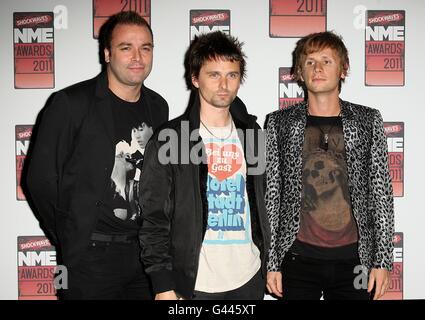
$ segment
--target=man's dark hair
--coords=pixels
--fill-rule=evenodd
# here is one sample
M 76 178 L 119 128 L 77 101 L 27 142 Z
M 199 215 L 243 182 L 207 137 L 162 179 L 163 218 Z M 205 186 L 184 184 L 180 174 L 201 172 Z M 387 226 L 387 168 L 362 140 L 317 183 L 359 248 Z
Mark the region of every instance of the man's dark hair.
M 111 43 L 113 31 L 117 25 L 123 24 L 126 25 L 136 25 L 146 27 L 149 31 L 151 35 L 153 41 L 153 34 L 152 30 L 150 26 L 144 18 L 137 13 L 133 11 L 123 11 L 110 17 L 102 26 L 102 34 L 99 34 L 99 38 L 104 48 L 109 50 L 111 46 Z
M 238 61 L 240 64 L 240 74 L 241 82 L 243 82 L 246 76 L 246 66 L 245 55 L 242 50 L 243 43 L 239 41 L 234 37 L 219 31 L 203 34 L 194 38 L 185 54 L 184 67 L 185 65 L 185 75 L 184 73 L 187 89 L 193 89 L 192 76 L 198 78 L 201 68 L 206 61 L 219 59 L 233 62 Z
M 114 30 L 117 25 L 135 25 L 147 28 L 152 36 L 152 43 L 153 41 L 153 33 L 151 28 L 147 21 L 141 16 L 137 13 L 133 11 L 123 11 L 111 16 L 100 28 L 98 40 L 99 40 L 99 50 L 100 60 L 103 66 L 104 62 L 104 54 L 103 52 L 106 47 L 109 51 L 111 47 L 112 35 Z

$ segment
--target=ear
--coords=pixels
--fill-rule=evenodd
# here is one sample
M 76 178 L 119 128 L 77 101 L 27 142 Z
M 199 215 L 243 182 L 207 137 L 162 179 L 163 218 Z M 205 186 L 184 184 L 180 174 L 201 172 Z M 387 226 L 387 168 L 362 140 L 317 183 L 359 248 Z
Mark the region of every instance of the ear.
M 340 78 L 344 80 L 347 75 L 349 66 L 346 64 L 342 69 L 341 73 L 341 77 Z
M 110 62 L 110 54 L 109 50 L 105 48 L 104 51 L 105 62 L 108 63 Z
M 304 79 L 302 75 L 302 71 L 300 67 L 297 71 L 299 79 L 301 79 L 302 82 L 304 82 Z
M 192 85 L 197 88 L 199 89 L 199 82 L 196 76 L 192 75 L 191 79 L 192 81 Z

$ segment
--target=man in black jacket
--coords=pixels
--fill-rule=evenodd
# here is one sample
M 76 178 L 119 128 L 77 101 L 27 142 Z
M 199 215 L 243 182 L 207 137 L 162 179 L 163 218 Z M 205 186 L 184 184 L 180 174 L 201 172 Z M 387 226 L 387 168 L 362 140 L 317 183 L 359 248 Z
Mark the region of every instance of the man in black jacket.
M 236 96 L 245 74 L 245 62 L 240 43 L 235 39 L 220 32 L 214 32 L 195 38 L 188 49 L 185 60 L 187 84 L 193 89 L 190 106 L 182 116 L 168 123 L 155 133 L 146 150 L 141 182 L 141 200 L 144 219 L 140 234 L 142 246 L 142 259 L 149 274 L 158 300 L 179 299 L 263 299 L 265 286 L 265 261 L 269 244 L 269 229 L 264 202 L 264 161 L 260 130 L 255 117 L 247 113 L 245 105 Z
M 143 82 L 151 71 L 153 51 L 153 35 L 150 27 L 142 17 L 133 12 L 122 12 L 110 18 L 101 29 L 100 45 L 103 49 L 107 70 L 93 79 L 79 83 L 57 92 L 43 113 L 30 160 L 27 181 L 30 195 L 44 228 L 61 253 L 59 258 L 68 269 L 68 289 L 63 291 L 64 299 L 151 299 L 148 279 L 140 261 L 140 249 L 137 236 L 141 221 L 141 210 L 138 200 L 141 165 L 147 141 L 158 126 L 168 120 L 168 105 L 160 95 L 144 86 Z

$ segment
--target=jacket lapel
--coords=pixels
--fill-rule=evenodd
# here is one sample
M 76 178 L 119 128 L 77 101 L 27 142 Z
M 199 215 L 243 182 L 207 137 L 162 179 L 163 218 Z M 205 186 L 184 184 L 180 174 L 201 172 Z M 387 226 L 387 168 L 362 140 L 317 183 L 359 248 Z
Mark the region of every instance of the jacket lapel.
M 150 122 L 152 126 L 157 123 L 161 123 L 161 119 L 159 118 L 160 114 L 158 113 L 152 112 L 154 109 L 155 104 L 154 103 L 149 93 L 147 88 L 143 85 L 142 84 L 141 92 L 142 98 L 144 103 L 143 106 L 145 109 L 148 121 L 150 121 Z M 156 127 L 153 127 L 154 130 L 156 130 Z M 155 122 L 154 118 L 155 119 L 157 120 Z
M 107 75 L 105 71 L 104 73 L 100 74 L 97 80 L 96 86 L 96 90 L 95 109 L 99 116 L 106 130 L 106 133 L 113 148 L 115 153 L 115 148 L 114 141 L 115 131 L 112 110 L 110 103 L 109 91 L 108 86 Z
M 295 153 L 288 155 L 292 158 L 296 160 L 296 167 L 299 168 L 300 172 L 302 171 L 303 150 L 305 131 L 307 119 L 307 105 L 304 101 L 298 108 L 294 108 L 289 114 L 287 120 L 287 125 L 289 129 L 288 134 L 280 139 L 284 146 L 283 150 L 290 153 Z
M 355 159 L 357 151 L 356 141 L 358 141 L 358 128 L 351 105 L 347 102 L 343 100 L 340 100 L 341 106 L 341 113 L 343 130 L 345 149 L 346 155 L 346 159 L 349 177 L 352 170 L 352 163 L 351 159 Z

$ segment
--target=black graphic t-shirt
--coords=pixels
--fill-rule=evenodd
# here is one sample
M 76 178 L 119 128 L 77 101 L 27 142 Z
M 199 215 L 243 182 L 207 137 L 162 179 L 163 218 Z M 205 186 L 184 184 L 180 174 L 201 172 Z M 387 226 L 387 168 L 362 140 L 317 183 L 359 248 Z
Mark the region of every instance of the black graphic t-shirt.
M 100 217 L 95 231 L 109 234 L 120 233 L 135 233 L 139 228 L 141 221 L 141 208 L 138 202 L 139 186 L 139 182 L 145 146 L 153 133 L 153 126 L 151 117 L 147 111 L 146 104 L 142 95 L 138 102 L 128 102 L 121 99 L 109 90 L 113 114 L 115 137 L 115 161 L 108 188 L 104 198 L 103 214 Z
M 352 214 L 350 197 L 348 187 L 348 180 L 341 117 L 326 117 L 308 116 L 303 151 L 303 181 L 302 206 L 300 220 L 300 229 L 291 251 L 311 258 L 331 260 L 338 259 L 350 259 L 358 257 L 357 250 L 357 244 L 358 238 L 357 227 Z

